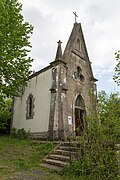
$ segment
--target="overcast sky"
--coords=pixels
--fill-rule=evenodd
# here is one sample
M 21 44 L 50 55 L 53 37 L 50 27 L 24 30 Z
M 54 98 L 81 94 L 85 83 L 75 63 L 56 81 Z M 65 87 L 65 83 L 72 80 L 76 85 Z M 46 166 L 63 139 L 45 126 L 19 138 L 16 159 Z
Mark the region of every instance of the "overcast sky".
M 33 0 L 19 0 L 23 5 L 23 11 L 22 13 L 26 21 L 30 23 L 34 26 L 34 30 L 31 40 L 32 50 L 30 55 L 34 60 L 32 69 L 36 71 L 46 66 L 55 59 L 55 55 L 57 46 L 57 42 L 59 39 L 63 42 L 62 47 L 63 51 L 71 32 L 75 20 L 74 19 L 73 11 L 76 11 L 78 16 L 77 21 L 78 23 L 81 22 L 84 36 L 90 60 L 92 62 L 92 66 L 94 75 L 98 80 L 98 90 L 104 90 L 107 92 L 118 91 L 119 89 L 116 85 L 112 80 L 112 77 L 114 73 L 115 61 L 114 53 L 118 50 L 120 50 L 120 0 Z

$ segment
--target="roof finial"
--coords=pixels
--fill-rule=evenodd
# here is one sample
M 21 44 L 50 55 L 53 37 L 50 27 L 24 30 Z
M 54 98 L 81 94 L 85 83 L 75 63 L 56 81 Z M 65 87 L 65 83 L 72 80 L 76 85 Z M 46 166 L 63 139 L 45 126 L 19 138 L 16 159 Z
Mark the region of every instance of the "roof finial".
M 60 40 L 56 43 L 58 43 L 58 46 L 55 60 L 63 59 L 62 58 L 62 51 L 61 44 L 62 42 Z
M 76 11 L 72 13 L 75 15 L 75 24 L 77 21 L 78 15 L 77 17 Z

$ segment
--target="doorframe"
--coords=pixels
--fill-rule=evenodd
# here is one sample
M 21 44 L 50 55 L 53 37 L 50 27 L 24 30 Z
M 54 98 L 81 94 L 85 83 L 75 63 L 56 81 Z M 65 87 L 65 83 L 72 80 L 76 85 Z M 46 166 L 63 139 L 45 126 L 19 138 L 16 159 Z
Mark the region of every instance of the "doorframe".
M 83 98 L 82 95 L 80 93 L 76 93 L 75 97 L 74 95 L 73 104 L 73 109 L 72 107 L 73 115 L 73 127 L 72 128 L 73 132 L 73 136 L 76 137 L 76 134 L 75 129 L 76 131 L 75 127 L 76 123 L 75 125 L 75 108 L 76 108 L 75 104 L 76 100 L 79 95 Z M 84 109 L 86 113 L 86 109 L 84 107 Z M 85 126 L 85 121 L 84 124 Z M 85 99 L 83 99 L 83 100 L 84 100 Z M 82 109 L 81 108 L 81 110 L 82 110 Z
M 85 125 L 86 120 L 85 122 L 85 116 L 86 112 L 85 114 L 85 109 L 80 108 L 76 107 L 75 108 L 75 132 L 76 136 L 81 136 L 83 131 L 84 131 Z M 78 115 L 80 115 L 80 119 L 78 120 L 82 120 L 81 121 L 79 125 L 81 125 L 77 127 L 76 118 L 77 113 L 76 115 L 77 111 L 81 114 Z M 76 128 L 79 128 L 80 126 L 80 130 L 77 134 Z M 80 135 L 77 135 L 78 134 Z

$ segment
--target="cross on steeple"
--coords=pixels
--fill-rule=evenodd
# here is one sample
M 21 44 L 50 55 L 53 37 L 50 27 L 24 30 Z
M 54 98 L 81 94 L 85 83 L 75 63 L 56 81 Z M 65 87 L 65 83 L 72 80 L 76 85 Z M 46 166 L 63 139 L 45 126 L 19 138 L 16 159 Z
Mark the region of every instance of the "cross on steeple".
M 77 16 L 76 12 L 73 12 L 73 13 L 75 16 L 75 24 L 77 21 L 78 16 Z

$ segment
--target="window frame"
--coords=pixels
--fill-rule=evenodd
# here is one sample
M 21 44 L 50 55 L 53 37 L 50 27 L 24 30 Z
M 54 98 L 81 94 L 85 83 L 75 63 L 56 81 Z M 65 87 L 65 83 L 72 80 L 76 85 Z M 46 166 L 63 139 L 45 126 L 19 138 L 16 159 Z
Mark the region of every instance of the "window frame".
M 33 119 L 34 115 L 34 106 L 35 108 L 34 102 L 35 100 L 32 94 L 33 93 L 29 94 L 29 95 L 26 102 L 26 119 Z

